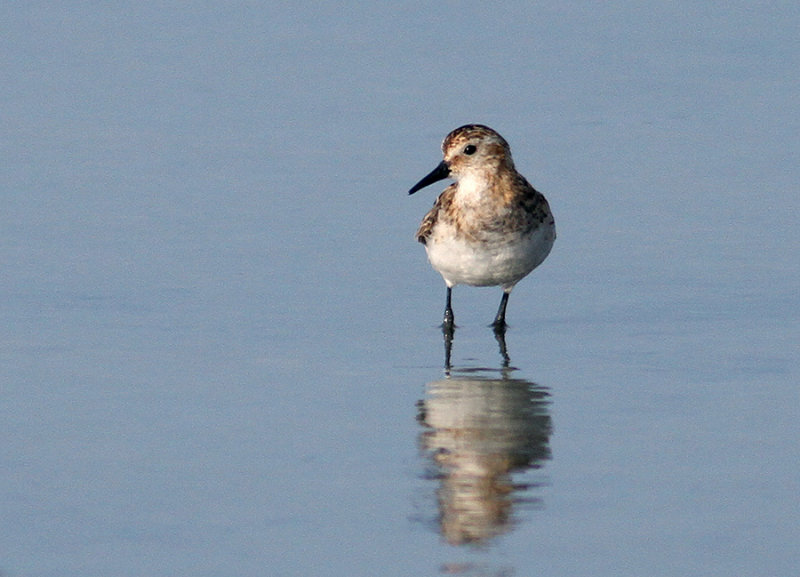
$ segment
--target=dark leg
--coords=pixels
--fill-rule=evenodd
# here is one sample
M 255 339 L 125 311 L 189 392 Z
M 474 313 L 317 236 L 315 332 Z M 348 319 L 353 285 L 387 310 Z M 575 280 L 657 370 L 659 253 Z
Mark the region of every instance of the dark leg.
M 445 352 L 445 366 L 446 372 L 449 376 L 451 365 L 451 353 L 455 327 L 454 322 L 454 317 L 451 304 L 452 291 L 451 287 L 447 287 L 447 293 L 446 306 L 442 328 L 444 338 Z
M 451 354 L 454 335 L 454 328 L 451 324 L 449 327 L 443 325 L 443 332 L 445 352 L 445 360 L 444 364 L 446 373 L 448 375 L 450 374 L 451 364 Z
M 504 332 L 507 326 L 505 320 L 506 309 L 509 296 L 509 292 L 504 291 L 498 311 L 494 321 L 492 325 L 496 333 L 497 332 Z
M 452 331 L 454 327 L 454 316 L 451 304 L 452 292 L 452 288 L 447 286 L 446 308 L 444 314 L 443 329 Z

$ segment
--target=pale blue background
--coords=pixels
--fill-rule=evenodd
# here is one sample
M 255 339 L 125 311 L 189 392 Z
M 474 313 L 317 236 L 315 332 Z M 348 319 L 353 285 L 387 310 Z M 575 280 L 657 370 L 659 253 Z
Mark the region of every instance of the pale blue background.
M 800 567 L 798 519 L 799 315 L 800 9 L 796 2 L 433 3 L 45 2 L 4 3 L 0 11 L 0 390 L 0 571 L 7 577 L 410 575 L 791 575 Z M 551 201 L 560 236 L 548 261 L 517 288 L 510 301 L 508 344 L 515 376 L 547 388 L 552 422 L 551 459 L 516 479 L 535 482 L 509 533 L 479 547 L 451 547 L 439 536 L 430 457 L 420 451 L 416 404 L 442 376 L 441 319 L 445 288 L 412 235 L 441 185 L 408 198 L 406 190 L 440 161 L 439 143 L 448 131 L 469 121 L 490 124 L 510 141 L 518 167 Z M 452 360 L 460 368 L 501 366 L 489 324 L 500 291 L 458 288 L 453 299 L 459 325 Z

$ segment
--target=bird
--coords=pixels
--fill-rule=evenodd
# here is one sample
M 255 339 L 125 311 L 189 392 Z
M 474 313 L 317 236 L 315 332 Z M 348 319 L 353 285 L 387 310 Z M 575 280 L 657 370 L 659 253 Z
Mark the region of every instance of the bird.
M 467 124 L 450 132 L 442 142 L 443 161 L 409 190 L 409 195 L 448 177 L 454 181 L 438 197 L 416 232 L 416 240 L 423 244 L 432 267 L 441 274 L 447 287 L 446 304 L 442 329 L 452 335 L 455 325 L 452 303 L 452 288 L 457 285 L 501 287 L 503 292 L 499 308 L 491 325 L 496 333 L 504 333 L 507 326 L 505 318 L 509 296 L 515 285 L 544 261 L 549 254 L 556 238 L 555 220 L 545 196 L 535 189 L 515 168 L 509 144 L 498 132 L 483 124 Z

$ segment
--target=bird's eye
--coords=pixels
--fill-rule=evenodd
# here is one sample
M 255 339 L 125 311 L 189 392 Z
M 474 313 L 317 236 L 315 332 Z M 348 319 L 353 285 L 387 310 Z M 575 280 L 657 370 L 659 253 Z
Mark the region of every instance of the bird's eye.
M 475 145 L 470 144 L 465 147 L 463 152 L 467 155 L 471 155 L 475 153 L 477 149 Z

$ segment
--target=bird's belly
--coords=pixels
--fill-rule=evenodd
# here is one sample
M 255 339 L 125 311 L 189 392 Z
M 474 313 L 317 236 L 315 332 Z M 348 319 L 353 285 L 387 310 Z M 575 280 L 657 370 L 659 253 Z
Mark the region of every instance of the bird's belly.
M 549 254 L 555 238 L 555 231 L 553 227 L 541 226 L 530 233 L 515 239 L 501 234 L 482 241 L 468 240 L 462 236 L 450 234 L 445 231 L 436 231 L 429 237 L 425 246 L 431 264 L 443 277 L 448 286 L 463 284 L 474 286 L 502 286 L 509 289 L 539 265 Z

